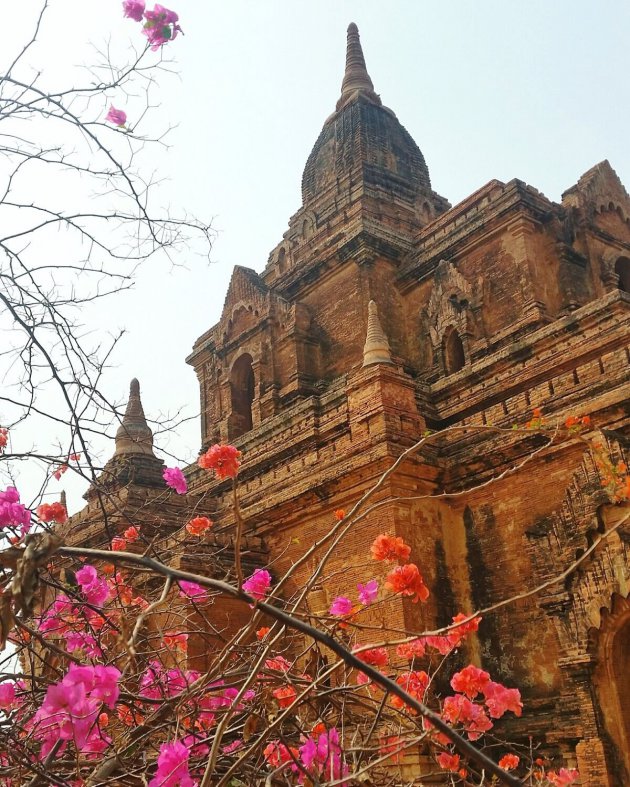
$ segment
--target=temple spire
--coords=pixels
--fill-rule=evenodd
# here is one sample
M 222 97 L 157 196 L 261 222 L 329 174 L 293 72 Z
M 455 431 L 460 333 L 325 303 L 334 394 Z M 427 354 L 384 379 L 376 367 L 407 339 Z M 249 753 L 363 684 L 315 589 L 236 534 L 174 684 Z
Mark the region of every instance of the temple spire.
M 143 454 L 153 456 L 153 437 L 152 432 L 147 423 L 141 402 L 139 381 L 135 378 L 131 381 L 129 399 L 123 419 L 116 433 L 115 442 L 115 455 Z
M 370 299 L 368 306 L 368 319 L 366 340 L 364 348 L 364 354 L 363 367 L 379 363 L 392 364 L 391 354 L 387 337 L 381 325 L 378 315 L 378 311 L 376 303 Z
M 380 104 L 380 100 L 375 93 L 372 81 L 368 73 L 360 41 L 359 33 L 356 23 L 350 23 L 347 32 L 347 42 L 346 65 L 341 91 L 341 96 L 337 104 L 337 110 L 344 105 L 359 92 L 366 93 Z

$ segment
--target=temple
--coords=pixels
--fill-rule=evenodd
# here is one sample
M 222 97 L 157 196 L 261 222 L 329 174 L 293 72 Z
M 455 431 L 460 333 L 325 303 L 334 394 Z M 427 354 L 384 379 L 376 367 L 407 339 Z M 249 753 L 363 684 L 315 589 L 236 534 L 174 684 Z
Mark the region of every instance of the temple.
M 270 564 L 279 575 L 330 527 L 335 509 L 349 509 L 426 430 L 445 433 L 423 451 L 406 459 L 383 485 L 375 499 L 382 503 L 350 532 L 328 560 L 327 574 L 337 578 L 315 586 L 308 597 L 311 611 L 326 611 L 339 589 L 363 580 L 368 545 L 381 531 L 404 536 L 432 594 L 424 606 L 398 599 L 387 607 L 387 623 L 392 630 L 421 631 L 448 624 L 455 613 L 476 611 L 518 597 L 485 617 L 466 657 L 523 693 L 524 713 L 501 728 L 506 737 L 525 741 L 530 735 L 568 767 L 579 767 L 583 785 L 610 787 L 630 783 L 630 563 L 630 525 L 619 526 L 567 579 L 527 596 L 522 594 L 559 575 L 629 511 L 611 502 L 586 434 L 543 452 L 536 437 L 497 435 L 493 428 L 524 424 L 538 407 L 550 423 L 586 413 L 614 461 L 621 461 L 629 446 L 630 197 L 607 160 L 595 165 L 555 202 L 521 180 L 490 181 L 454 207 L 434 190 L 423 153 L 391 109 L 385 107 L 369 76 L 356 25 L 350 24 L 341 95 L 318 136 L 302 174 L 302 202 L 261 272 L 235 267 L 219 322 L 200 336 L 187 359 L 199 378 L 202 450 L 217 441 L 230 441 L 243 452 L 239 505 L 246 524 L 245 565 Z M 103 481 L 122 501 L 109 513 L 110 532 L 127 526 L 126 511 L 166 540 L 185 506 L 210 514 L 216 523 L 212 537 L 181 558 L 187 568 L 227 572 L 232 562 L 234 516 L 230 481 L 218 481 L 195 465 L 187 469 L 190 493 L 186 499 L 166 490 L 135 382 Z M 102 509 L 92 497 L 86 509 L 70 521 L 70 538 L 102 542 Z M 315 569 L 313 562 L 300 568 L 286 593 L 294 592 Z M 201 639 L 194 657 L 202 660 L 209 641 Z

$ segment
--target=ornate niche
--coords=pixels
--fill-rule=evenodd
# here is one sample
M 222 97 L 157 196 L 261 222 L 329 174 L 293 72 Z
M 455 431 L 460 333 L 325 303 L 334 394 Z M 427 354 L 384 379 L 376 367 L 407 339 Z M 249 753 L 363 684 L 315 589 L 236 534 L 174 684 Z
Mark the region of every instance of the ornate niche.
M 452 262 L 443 259 L 438 265 L 435 272 L 432 293 L 421 321 L 427 326 L 431 349 L 431 360 L 432 372 L 437 376 L 450 375 L 462 369 L 471 359 L 474 340 L 479 337 L 479 323 L 478 316 L 480 307 L 473 287 L 467 279 L 460 273 Z

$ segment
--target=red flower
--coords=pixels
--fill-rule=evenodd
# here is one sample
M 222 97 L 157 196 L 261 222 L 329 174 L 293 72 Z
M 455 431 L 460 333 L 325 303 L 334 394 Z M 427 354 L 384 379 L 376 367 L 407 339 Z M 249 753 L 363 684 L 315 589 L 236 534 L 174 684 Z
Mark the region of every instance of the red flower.
M 335 518 L 339 521 L 343 520 L 345 516 L 345 511 L 341 509 L 337 509 L 339 510 L 335 510 L 334 514 Z
M 447 752 L 441 752 L 437 757 L 437 761 L 441 768 L 453 772 L 457 772 L 459 768 L 460 756 L 456 754 L 451 754 Z
M 229 445 L 215 444 L 206 453 L 201 455 L 198 460 L 199 466 L 205 469 L 213 469 L 218 479 L 235 478 L 239 471 L 241 452 L 233 446 Z
M 272 693 L 281 708 L 287 708 L 293 703 L 297 695 L 295 688 L 291 686 L 276 688 Z
M 385 666 L 389 663 L 389 658 L 387 650 L 381 647 L 379 648 L 374 648 L 361 651 L 356 653 L 356 656 L 362 661 L 367 664 L 380 667 Z
M 259 640 L 260 640 L 264 639 L 271 629 L 269 628 L 271 627 L 262 627 L 256 631 L 256 635 Z
M 419 570 L 415 564 L 411 563 L 403 566 L 398 566 L 386 577 L 386 583 L 394 593 L 400 593 L 406 596 L 412 597 L 413 602 L 424 601 L 429 597 L 429 591 L 424 582 Z
M 208 517 L 199 516 L 190 520 L 185 527 L 188 532 L 193 535 L 200 536 L 209 528 L 214 524 Z
M 519 764 L 520 760 L 518 756 L 513 754 L 505 754 L 499 761 L 498 766 L 506 770 L 511 770 L 516 768 Z
M 466 634 L 473 632 L 476 632 L 482 619 L 481 617 L 476 617 L 471 620 L 452 629 L 447 635 L 447 637 L 452 647 L 457 647 Z M 466 620 L 469 616 L 463 613 L 459 613 L 453 617 L 453 624 L 457 624 L 461 621 Z
M 400 674 L 397 679 L 396 683 L 419 702 L 423 702 L 423 698 L 430 681 L 428 674 L 422 671 L 407 671 Z M 392 696 L 392 706 L 400 708 L 406 707 L 404 701 L 396 696 Z M 415 710 L 408 708 L 414 714 Z
M 123 534 L 125 538 L 129 541 L 136 541 L 139 536 L 139 532 L 137 528 L 132 526 L 125 530 Z
M 121 537 L 114 537 L 111 542 L 111 546 L 112 550 L 117 551 L 122 551 L 126 550 L 127 544 L 126 540 Z
M 469 665 L 461 671 L 454 674 L 450 682 L 451 686 L 457 692 L 465 693 L 470 699 L 474 699 L 479 693 L 483 692 L 490 681 L 490 674 L 478 668 L 473 665 Z
M 53 521 L 60 524 L 64 523 L 68 519 L 65 507 L 59 501 L 51 504 L 42 504 L 36 509 L 36 513 L 40 520 L 44 522 L 49 522 Z
M 375 540 L 371 547 L 372 557 L 376 560 L 383 561 L 406 560 L 410 557 L 411 547 L 405 544 L 404 540 L 400 537 L 395 537 L 388 534 L 380 534 Z

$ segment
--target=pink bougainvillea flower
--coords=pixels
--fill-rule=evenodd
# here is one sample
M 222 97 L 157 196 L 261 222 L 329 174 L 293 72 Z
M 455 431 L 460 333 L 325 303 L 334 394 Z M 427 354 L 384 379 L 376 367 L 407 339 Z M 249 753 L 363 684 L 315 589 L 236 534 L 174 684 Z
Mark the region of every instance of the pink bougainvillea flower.
M 80 586 L 82 591 L 88 602 L 96 606 L 101 606 L 109 599 L 110 593 L 106 580 L 99 578 L 96 569 L 90 565 L 84 565 L 76 574 L 76 578 Z
M 195 783 L 190 775 L 188 764 L 190 753 L 188 748 L 180 741 L 175 741 L 171 743 L 165 743 L 161 745 L 157 763 L 158 767 L 155 775 L 149 783 L 149 787 L 194 787 Z
M 153 10 L 144 12 L 145 23 L 143 33 L 147 38 L 152 50 L 157 50 L 159 47 L 175 38 L 178 32 L 182 32 L 181 27 L 177 24 L 178 20 L 178 15 L 174 12 L 157 3 Z
M 336 617 L 344 617 L 352 613 L 353 606 L 352 602 L 349 598 L 342 596 L 338 596 L 332 601 L 329 611 L 330 614 Z
M 232 743 L 228 744 L 221 749 L 224 754 L 229 754 L 237 750 L 241 747 L 243 743 L 241 739 L 235 739 Z
M 371 580 L 364 584 L 358 583 L 357 586 L 359 599 L 362 605 L 370 605 L 377 599 L 379 586 L 377 580 Z
M 127 117 L 126 113 L 122 110 L 117 109 L 112 105 L 111 105 L 105 119 L 108 122 L 119 127 L 124 127 L 127 121 Z
M 397 684 L 418 701 L 423 702 L 425 693 L 430 681 L 428 674 L 424 670 L 418 671 L 407 671 L 400 674 L 396 680 Z M 407 707 L 404 702 L 400 697 L 394 695 L 391 701 L 393 706 L 399 708 Z M 416 710 L 409 706 L 408 710 L 415 715 Z
M 16 694 L 15 683 L 11 682 L 5 682 L 0 684 L 0 710 L 6 711 L 12 708 L 16 700 Z
M 521 716 L 523 706 L 521 700 L 520 690 L 513 688 L 507 688 L 501 684 L 490 681 L 485 684 L 482 690 L 485 698 L 485 702 L 490 716 L 496 719 L 501 718 L 507 711 L 511 711 L 517 716 Z
M 42 504 L 36 509 L 36 513 L 40 520 L 47 523 L 53 521 L 59 524 L 64 523 L 67 519 L 67 513 L 65 507 L 59 501 L 51 504 Z
M 271 585 L 271 576 L 268 571 L 261 569 L 256 569 L 250 577 L 243 582 L 242 589 L 257 600 L 263 600 L 265 597 Z
M 122 4 L 124 12 L 124 16 L 138 22 L 142 21 L 143 16 L 145 9 L 145 5 L 144 0 L 124 0 Z
M 186 597 L 196 601 L 201 601 L 206 599 L 207 590 L 197 583 L 181 580 L 177 581 L 180 587 L 180 594 L 182 597 Z
M 163 477 L 167 485 L 176 491 L 180 495 L 186 494 L 187 490 L 187 482 L 180 468 L 170 468 L 166 467 L 163 472 Z
M 221 479 L 230 478 L 235 478 L 239 471 L 241 452 L 232 445 L 215 444 L 203 454 L 199 457 L 198 462 L 199 466 L 204 469 L 211 469 L 215 471 L 217 478 Z
M 31 512 L 24 507 L 20 502 L 20 497 L 16 488 L 12 486 L 8 486 L 4 492 L 0 491 L 0 527 L 20 527 L 23 534 L 27 532 L 30 528 L 31 518 Z
M 471 740 L 476 740 L 485 732 L 493 727 L 493 723 L 486 714 L 483 706 L 473 703 L 464 694 L 456 694 L 458 695 L 446 697 L 443 704 L 443 716 L 446 721 L 452 724 L 462 724 Z
M 561 768 L 558 772 L 552 771 L 547 772 L 546 777 L 549 782 L 557 787 L 566 787 L 574 783 L 579 777 L 579 772 L 574 769 Z

